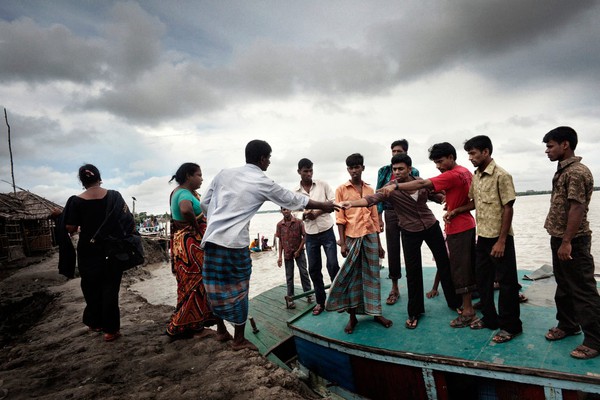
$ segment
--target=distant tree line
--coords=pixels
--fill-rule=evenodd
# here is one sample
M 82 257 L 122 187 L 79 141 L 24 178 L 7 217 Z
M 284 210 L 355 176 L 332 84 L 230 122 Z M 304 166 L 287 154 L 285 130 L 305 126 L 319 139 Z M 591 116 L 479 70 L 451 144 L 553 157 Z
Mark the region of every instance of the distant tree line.
M 517 192 L 516 195 L 519 196 L 539 195 L 542 194 L 551 194 L 552 191 L 550 190 L 540 191 L 532 190 L 528 190 L 524 192 Z M 594 187 L 593 190 L 595 191 L 599 191 L 600 189 L 600 187 Z

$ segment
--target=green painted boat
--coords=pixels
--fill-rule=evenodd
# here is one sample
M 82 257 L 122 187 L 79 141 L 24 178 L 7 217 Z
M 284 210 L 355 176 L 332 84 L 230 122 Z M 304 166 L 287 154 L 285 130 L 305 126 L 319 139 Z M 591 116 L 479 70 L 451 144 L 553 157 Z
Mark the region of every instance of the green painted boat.
M 553 297 L 555 286 L 553 277 L 533 282 L 521 279 L 523 291 L 530 300 L 520 305 L 524 332 L 508 343 L 498 344 L 491 341 L 495 331 L 450 328 L 449 323 L 457 314 L 447 308 L 442 295 L 425 301 L 426 311 L 415 330 L 405 329 L 407 292 L 401 281 L 401 298 L 394 306 L 383 305 L 384 316 L 395 323 L 387 330 L 368 316 L 358 316 L 359 322 L 352 335 L 343 331 L 348 319 L 347 313 L 326 312 L 314 317 L 311 312 L 313 305 L 301 298 L 309 293 L 297 296 L 295 309 L 286 308 L 285 285 L 276 287 L 250 299 L 250 319 L 246 335 L 259 349 L 260 353 L 276 364 L 289 370 L 294 369 L 324 395 L 334 394 L 349 399 L 481 399 L 600 399 L 600 357 L 589 360 L 576 360 L 569 356 L 570 351 L 582 342 L 581 334 L 553 342 L 547 341 L 543 336 L 549 328 L 556 325 Z M 435 268 L 427 267 L 423 271 L 425 288 L 433 282 Z M 392 286 L 390 279 L 381 278 L 381 292 L 384 299 Z M 519 271 L 520 278 L 532 271 Z M 382 270 L 382 278 L 388 271 Z

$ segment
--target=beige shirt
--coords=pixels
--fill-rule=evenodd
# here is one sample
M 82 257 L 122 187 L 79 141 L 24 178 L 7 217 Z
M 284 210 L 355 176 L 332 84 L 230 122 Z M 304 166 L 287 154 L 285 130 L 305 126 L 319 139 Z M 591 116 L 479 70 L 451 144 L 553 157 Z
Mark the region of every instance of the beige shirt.
M 301 184 L 294 190 L 297 192 L 306 195 L 312 200 L 319 201 L 335 201 L 335 193 L 327 183 L 319 180 L 313 180 L 310 192 L 308 192 L 303 188 Z M 334 224 L 331 214 L 327 213 L 323 213 L 313 220 L 304 219 L 304 222 L 306 234 L 317 234 L 326 231 L 331 228 Z
M 476 169 L 469 192 L 469 197 L 475 201 L 477 230 L 479 236 L 487 238 L 495 238 L 500 236 L 502 222 L 503 206 L 516 199 L 516 193 L 511 175 L 492 160 L 483 172 Z M 510 227 L 508 235 L 513 235 L 512 227 Z

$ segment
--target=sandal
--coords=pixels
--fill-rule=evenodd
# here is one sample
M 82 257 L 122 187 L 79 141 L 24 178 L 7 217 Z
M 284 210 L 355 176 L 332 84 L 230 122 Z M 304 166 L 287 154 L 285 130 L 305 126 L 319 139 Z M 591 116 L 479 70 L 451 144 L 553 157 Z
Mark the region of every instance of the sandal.
M 411 316 L 405 323 L 405 327 L 408 329 L 416 329 L 418 325 L 418 320 L 419 320 L 417 316 Z
M 589 359 L 597 357 L 600 353 L 598 350 L 596 350 L 584 345 L 581 345 L 577 347 L 569 354 L 573 357 L 579 359 Z
M 468 315 L 462 314 L 450 322 L 450 326 L 454 328 L 463 328 L 468 326 L 477 318 L 475 314 Z
M 323 306 L 322 306 L 319 304 L 318 304 L 313 308 L 312 313 L 315 317 L 323 312 Z
M 491 329 L 495 329 L 488 326 L 487 326 L 483 320 L 479 318 L 475 318 L 471 324 L 470 325 L 470 329 L 477 330 L 479 330 L 487 328 Z
M 396 292 L 390 292 L 386 302 L 387 305 L 391 305 L 395 304 L 398 300 L 400 296 L 400 294 Z
M 121 335 L 120 332 L 115 332 L 117 333 L 105 333 L 104 336 L 104 341 L 109 342 L 115 341 L 117 339 L 122 336 Z
M 555 341 L 563 339 L 568 336 L 570 336 L 577 335 L 581 333 L 580 329 L 576 331 L 566 331 L 557 327 L 551 327 L 545 335 L 545 338 L 550 341 Z
M 511 340 L 515 337 L 521 334 L 523 332 L 511 333 L 509 332 L 504 330 L 500 330 L 492 339 L 493 342 L 498 343 L 503 343 L 507 342 Z

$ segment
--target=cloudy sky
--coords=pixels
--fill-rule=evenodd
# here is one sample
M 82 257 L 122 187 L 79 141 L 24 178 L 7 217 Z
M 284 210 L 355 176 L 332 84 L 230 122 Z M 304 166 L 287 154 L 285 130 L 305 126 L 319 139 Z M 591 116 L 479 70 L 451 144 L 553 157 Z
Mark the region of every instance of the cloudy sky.
M 106 187 L 118 189 L 131 204 L 131 196 L 137 197 L 136 210 L 160 213 L 168 211 L 169 179 L 180 164 L 189 160 L 202 165 L 206 185 L 219 170 L 244 164 L 244 145 L 251 139 L 266 139 L 273 147 L 272 164 L 266 174 L 290 189 L 297 183 L 296 162 L 306 156 L 315 162 L 315 178 L 326 180 L 335 187 L 347 179 L 344 161 L 348 154 L 360 151 L 366 158 L 364 180 L 374 184 L 378 167 L 389 162 L 391 141 L 406 137 L 414 164 L 426 178 L 438 174 L 428 157 L 428 148 L 436 142 L 449 141 L 458 149 L 458 163 L 471 168 L 461 144 L 476 134 L 487 134 L 493 139 L 495 160 L 512 173 L 517 190 L 549 190 L 555 165 L 545 158 L 542 135 L 559 125 L 571 125 L 580 135 L 579 153 L 600 181 L 600 153 L 595 146 L 600 139 L 600 3 L 593 1 L 510 0 L 494 1 L 280 1 L 35 1 L 3 0 L 0 4 L 0 105 L 6 109 L 11 130 L 16 184 L 61 204 L 72 194 L 82 191 L 75 172 L 86 161 L 99 166 Z M 0 123 L 0 180 L 11 181 L 6 123 Z M 0 181 L 0 192 L 11 192 L 11 185 Z

